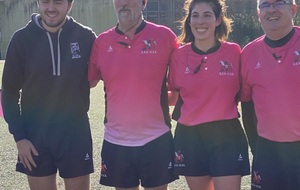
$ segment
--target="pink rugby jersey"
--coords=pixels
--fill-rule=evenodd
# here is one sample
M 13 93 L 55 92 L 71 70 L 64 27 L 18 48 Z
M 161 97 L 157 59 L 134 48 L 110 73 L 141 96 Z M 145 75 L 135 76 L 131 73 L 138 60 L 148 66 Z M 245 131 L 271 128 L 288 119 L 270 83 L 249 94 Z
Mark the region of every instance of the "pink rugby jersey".
M 171 87 L 180 92 L 180 95 L 183 101 L 182 105 L 180 105 L 178 122 L 187 126 L 192 126 L 208 122 L 238 118 L 237 102 L 236 97 L 240 88 L 239 77 L 240 47 L 236 43 L 222 42 L 219 48 L 207 54 L 197 53 L 196 47 L 190 43 L 185 45 L 174 51 L 172 58 L 169 77 Z
M 246 102 L 247 101 L 253 100 L 258 121 L 258 125 L 257 128 L 259 136 L 273 141 L 282 142 L 289 142 L 300 141 L 300 28 L 295 27 L 295 32 L 289 42 L 283 46 L 275 48 L 270 48 L 265 42 L 263 36 L 252 42 L 243 49 L 242 58 L 241 74 L 242 76 L 242 85 L 241 100 Z
M 106 96 L 105 132 L 104 139 L 114 144 L 126 146 L 141 146 L 155 139 L 170 130 L 170 122 L 167 102 L 167 98 L 162 99 L 162 93 L 166 95 L 166 91 L 165 78 L 172 51 L 178 47 L 175 34 L 169 29 L 163 26 L 156 25 L 145 21 L 138 29 L 133 40 L 128 39 L 126 35 L 122 34 L 117 28 L 113 28 L 99 35 L 95 42 L 92 50 L 89 68 L 89 81 L 103 80 Z

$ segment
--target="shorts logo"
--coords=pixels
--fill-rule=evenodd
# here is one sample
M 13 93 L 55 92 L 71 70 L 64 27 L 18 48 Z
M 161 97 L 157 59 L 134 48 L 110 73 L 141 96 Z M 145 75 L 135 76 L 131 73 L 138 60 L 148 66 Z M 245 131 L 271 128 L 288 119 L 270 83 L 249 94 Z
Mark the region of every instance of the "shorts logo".
M 243 158 L 241 154 L 239 154 L 238 161 L 243 161 Z
M 184 158 L 184 157 L 180 150 L 178 151 L 176 151 L 175 154 L 174 163 L 175 161 L 174 166 L 177 167 L 185 167 Z
M 101 177 L 107 177 L 106 173 L 107 169 L 107 167 L 105 163 L 103 162 L 102 161 L 101 168 Z
M 261 177 L 258 171 L 253 171 L 252 174 L 252 181 L 251 186 L 258 188 L 261 188 Z
M 76 59 L 81 58 L 79 45 L 78 42 L 74 42 L 76 43 L 70 43 L 70 47 L 72 56 L 72 59 Z
M 88 153 L 87 153 L 84 159 L 85 161 L 90 160 L 90 157 Z

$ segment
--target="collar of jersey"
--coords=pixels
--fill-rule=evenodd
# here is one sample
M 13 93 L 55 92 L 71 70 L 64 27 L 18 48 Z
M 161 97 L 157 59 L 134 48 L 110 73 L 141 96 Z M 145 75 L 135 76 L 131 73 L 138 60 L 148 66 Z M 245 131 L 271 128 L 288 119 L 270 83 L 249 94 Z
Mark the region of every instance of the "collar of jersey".
M 136 34 L 140 32 L 145 28 L 146 24 L 145 20 L 143 20 L 139 27 L 137 29 L 134 34 Z M 118 25 L 119 27 L 119 23 L 118 23 L 115 29 L 116 32 L 121 35 L 126 35 L 119 29 Z
M 287 35 L 282 38 L 278 40 L 272 40 L 265 36 L 264 40 L 267 45 L 272 48 L 281 47 L 288 43 L 291 38 L 292 38 L 295 32 L 295 31 L 294 27 Z
M 218 40 L 216 44 L 214 47 L 213 47 L 209 49 L 207 49 L 209 50 L 205 52 L 197 48 L 194 42 L 192 42 L 191 47 L 194 52 L 201 55 L 209 54 L 215 52 L 220 48 L 221 44 Z

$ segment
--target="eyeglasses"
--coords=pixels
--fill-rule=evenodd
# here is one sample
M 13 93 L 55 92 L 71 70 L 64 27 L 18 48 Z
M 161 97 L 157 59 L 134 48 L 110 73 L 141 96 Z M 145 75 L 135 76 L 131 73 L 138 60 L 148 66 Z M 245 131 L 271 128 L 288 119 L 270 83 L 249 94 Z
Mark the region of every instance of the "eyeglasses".
M 269 3 L 265 2 L 261 4 L 260 4 L 258 8 L 262 11 L 264 11 L 270 8 L 271 7 L 275 8 L 276 9 L 281 9 L 287 4 L 292 4 L 291 2 L 287 1 L 278 1 L 274 3 Z

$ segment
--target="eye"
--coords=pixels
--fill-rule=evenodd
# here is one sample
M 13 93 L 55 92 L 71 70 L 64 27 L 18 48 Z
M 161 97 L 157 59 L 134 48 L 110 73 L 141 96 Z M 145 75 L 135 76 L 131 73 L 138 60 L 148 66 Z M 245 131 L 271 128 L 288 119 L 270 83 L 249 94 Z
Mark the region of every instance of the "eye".
M 213 15 L 209 14 L 204 14 L 205 19 L 206 18 L 209 18 Z
M 61 0 L 55 0 L 55 3 L 58 4 L 62 4 L 64 2 Z
M 284 7 L 285 3 L 286 2 L 280 1 L 279 1 L 274 4 L 272 5 L 276 8 L 279 9 Z
M 263 10 L 268 8 L 272 5 L 268 3 L 261 3 L 263 4 L 259 5 L 259 9 L 262 10 Z
M 195 13 L 192 13 L 191 17 L 194 18 L 200 17 L 199 16 L 199 14 Z

